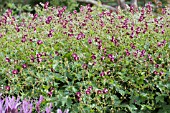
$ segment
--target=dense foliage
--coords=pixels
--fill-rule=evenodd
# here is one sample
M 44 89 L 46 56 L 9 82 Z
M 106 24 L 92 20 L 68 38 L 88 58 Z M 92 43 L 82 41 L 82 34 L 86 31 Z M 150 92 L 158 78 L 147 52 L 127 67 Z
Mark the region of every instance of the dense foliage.
M 170 38 L 170 8 L 163 9 L 161 15 L 157 15 L 153 13 L 151 3 L 145 7 L 141 8 L 137 11 L 132 8 L 134 7 L 129 7 L 129 11 L 120 11 L 116 14 L 109 11 L 104 11 L 96 7 L 84 6 L 80 7 L 80 12 L 74 11 L 71 13 L 65 11 L 67 7 L 49 7 L 47 3 L 41 5 L 44 7 L 35 7 L 37 14 L 22 13 L 16 16 L 12 16 L 12 10 L 8 10 L 4 15 L 0 17 L 0 81 L 2 97 L 9 96 L 20 96 L 21 100 L 25 98 L 34 99 L 38 99 L 41 94 L 44 98 L 43 105 L 49 103 L 53 103 L 54 113 L 58 108 L 67 109 L 72 113 L 83 112 L 114 112 L 149 113 L 153 112 L 166 113 L 170 112 L 169 106 L 170 102 L 169 94 L 170 94 Z

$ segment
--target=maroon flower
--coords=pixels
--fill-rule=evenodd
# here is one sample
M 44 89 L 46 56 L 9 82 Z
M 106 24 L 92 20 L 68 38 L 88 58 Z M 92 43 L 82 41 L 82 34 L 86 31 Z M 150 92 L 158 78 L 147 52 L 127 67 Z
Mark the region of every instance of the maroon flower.
M 14 70 L 13 69 L 12 74 L 18 74 L 18 70 Z
M 90 90 L 86 90 L 86 94 L 89 95 L 90 94 Z
M 10 59 L 8 58 L 6 58 L 6 62 L 10 62 Z
M 103 55 L 101 58 L 101 60 L 102 62 L 105 58 Z
M 76 61 L 79 60 L 79 59 L 78 55 L 77 57 L 74 57 L 75 62 Z
M 48 24 L 51 22 L 48 20 L 45 21 L 47 25 Z
M 160 74 L 156 71 L 152 72 L 156 75 Z
M 51 21 L 52 20 L 52 16 L 48 16 L 47 19 L 47 20 Z
M 88 68 L 87 64 L 83 64 L 82 67 L 83 69 L 87 69 Z
M 102 77 L 106 74 L 105 73 L 103 70 L 100 74 L 101 78 Z
M 93 88 L 92 86 L 89 86 L 88 89 L 89 90 L 91 91 Z
M 88 39 L 88 43 L 91 44 L 92 44 L 92 39 Z
M 43 43 L 41 40 L 38 40 L 37 43 L 39 45 Z
M 26 42 L 26 38 L 24 38 L 26 37 L 22 38 L 21 42 Z
M 27 68 L 27 66 L 28 65 L 24 64 L 23 63 L 22 68 Z
M 102 94 L 102 91 L 101 90 L 97 90 L 97 94 Z
M 53 96 L 52 95 L 52 91 L 49 91 L 48 94 L 49 97 Z
M 159 68 L 159 64 L 156 64 L 155 67 L 158 68 Z
M 96 59 L 96 56 L 93 54 L 91 57 L 93 60 Z
M 79 92 L 77 92 L 76 95 L 79 99 L 81 97 L 81 93 Z
M 38 14 L 34 14 L 33 20 L 35 20 L 38 16 Z
M 37 57 L 38 58 L 39 58 L 43 55 L 40 53 L 36 55 Z
M 44 5 L 44 9 L 47 9 L 49 4 L 49 2 L 46 2 Z
M 59 52 L 55 51 L 55 55 L 58 56 L 59 56 Z
M 38 63 L 42 62 L 43 59 L 42 58 L 38 58 L 37 61 Z
M 103 92 L 105 95 L 108 91 L 108 89 L 104 88 L 103 91 Z
M 8 92 L 10 90 L 10 86 L 6 86 L 5 88 Z

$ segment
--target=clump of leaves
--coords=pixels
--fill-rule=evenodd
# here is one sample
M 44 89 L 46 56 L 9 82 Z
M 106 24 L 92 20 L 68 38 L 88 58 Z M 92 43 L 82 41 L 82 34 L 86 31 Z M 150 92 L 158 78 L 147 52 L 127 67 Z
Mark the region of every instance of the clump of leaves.
M 4 96 L 8 95 L 19 96 L 23 99 L 26 98 L 38 98 L 40 94 L 47 100 L 43 105 L 50 102 L 54 104 L 54 109 L 58 109 L 60 106 L 62 110 L 68 108 L 71 112 L 134 112 L 138 112 L 145 113 L 146 111 L 155 112 L 164 110 L 168 110 L 169 102 L 169 76 L 170 72 L 169 68 L 170 42 L 169 38 L 170 34 L 170 22 L 169 17 L 170 9 L 166 8 L 162 10 L 162 14 L 157 16 L 153 12 L 152 5 L 149 3 L 144 7 L 137 10 L 132 7 L 129 7 L 128 11 L 122 11 L 120 10 L 116 13 L 94 7 L 90 7 L 89 5 L 80 7 L 80 12 L 75 11 L 71 12 L 66 12 L 67 7 L 48 7 L 49 3 L 42 4 L 43 8 L 35 7 L 37 13 L 33 15 L 28 13 L 23 13 L 19 16 L 12 16 L 12 10 L 8 10 L 1 18 L 0 23 L 0 56 L 0 67 L 1 88 L 0 90 Z

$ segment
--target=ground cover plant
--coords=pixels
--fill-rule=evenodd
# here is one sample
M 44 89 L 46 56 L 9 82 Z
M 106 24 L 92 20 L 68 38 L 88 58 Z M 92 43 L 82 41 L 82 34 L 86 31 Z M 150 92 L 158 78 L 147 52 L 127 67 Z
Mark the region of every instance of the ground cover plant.
M 162 14 L 158 15 L 153 13 L 151 4 L 149 3 L 143 8 L 136 9 L 129 7 L 127 11 L 120 10 L 116 13 L 107 10 L 103 10 L 97 7 L 83 6 L 80 7 L 80 12 L 75 11 L 71 12 L 66 12 L 66 7 L 48 7 L 48 2 L 42 5 L 43 7 L 36 6 L 36 14 L 23 13 L 20 15 L 13 15 L 10 9 L 0 17 L 0 91 L 2 99 L 13 96 L 18 97 L 23 101 L 24 99 L 33 100 L 38 100 L 39 96 L 43 95 L 43 100 L 40 107 L 43 112 L 47 104 L 52 103 L 53 105 L 51 113 L 60 108 L 62 110 L 69 109 L 69 113 L 100 112 L 121 113 L 125 112 L 138 113 L 150 113 L 155 112 L 166 113 L 170 112 L 170 81 L 170 24 L 170 9 L 166 8 L 162 9 Z

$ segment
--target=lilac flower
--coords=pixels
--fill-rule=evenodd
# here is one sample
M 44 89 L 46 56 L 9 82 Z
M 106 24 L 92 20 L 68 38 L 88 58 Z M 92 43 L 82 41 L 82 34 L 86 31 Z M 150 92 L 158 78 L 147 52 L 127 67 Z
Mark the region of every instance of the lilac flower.
M 40 113 L 40 105 L 43 100 L 43 96 L 41 95 L 38 102 L 36 104 L 36 111 L 39 113 Z
M 1 97 L 0 100 L 0 113 L 5 113 L 4 102 L 4 100 L 1 100 Z M 1 95 L 0 94 L 0 96 L 1 96 Z
M 58 113 L 69 113 L 69 110 L 67 109 L 63 112 L 62 111 L 61 109 L 58 109 L 57 112 Z
M 51 113 L 52 104 L 51 102 L 49 107 L 46 107 L 46 113 Z
M 8 97 L 6 97 L 5 102 L 5 106 L 6 108 L 5 109 L 7 113 L 10 112 L 14 113 L 18 112 L 18 111 L 17 107 L 22 103 L 19 102 L 20 98 L 16 98 L 18 99 L 16 101 L 14 95 L 12 98 Z
M 27 99 L 23 100 L 20 112 L 25 113 L 32 113 L 33 106 L 32 103 L 31 103 L 27 101 L 25 100 Z

